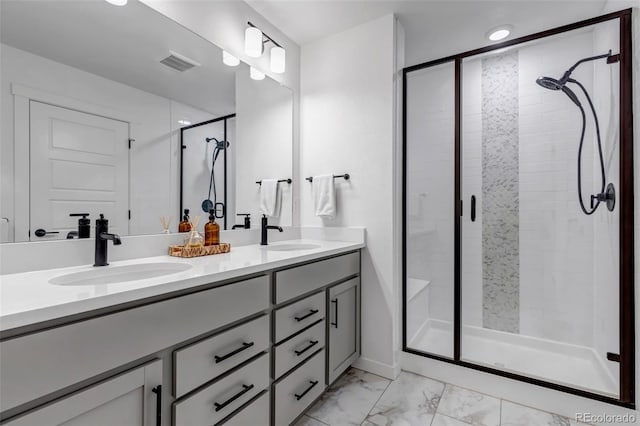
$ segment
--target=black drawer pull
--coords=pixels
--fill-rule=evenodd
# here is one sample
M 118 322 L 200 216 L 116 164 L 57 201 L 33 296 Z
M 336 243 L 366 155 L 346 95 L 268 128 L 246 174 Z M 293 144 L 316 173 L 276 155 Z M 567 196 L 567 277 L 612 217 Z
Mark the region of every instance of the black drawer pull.
M 298 322 L 302 321 L 315 314 L 319 312 L 319 310 L 315 309 L 310 309 L 309 313 L 301 317 L 294 317 L 294 319 Z
M 223 409 L 230 404 L 255 387 L 252 383 L 251 385 L 242 385 L 243 389 L 238 393 L 222 403 L 220 403 L 214 402 L 215 410 L 217 412 Z
M 294 395 L 298 401 L 304 397 L 311 389 L 319 383 L 317 380 L 315 381 L 309 381 L 310 385 L 311 384 L 304 392 L 299 395 L 298 394 L 294 394 Z
M 310 344 L 308 346 L 301 350 L 294 350 L 295 354 L 298 356 L 302 355 L 302 354 L 310 349 L 314 346 L 320 342 L 317 340 L 310 340 Z
M 157 395 L 156 396 L 156 426 L 161 426 L 162 422 L 161 416 L 162 408 L 162 385 L 159 385 L 153 388 L 152 387 L 152 392 Z
M 337 298 L 333 300 L 331 300 L 331 303 L 335 303 L 335 322 L 331 322 L 330 324 L 334 326 L 336 327 L 334 328 L 338 328 L 338 300 Z
M 214 356 L 215 362 L 219 363 L 243 351 L 254 345 L 254 342 L 250 342 L 248 343 L 244 342 L 240 348 L 233 350 L 233 351 L 221 356 Z

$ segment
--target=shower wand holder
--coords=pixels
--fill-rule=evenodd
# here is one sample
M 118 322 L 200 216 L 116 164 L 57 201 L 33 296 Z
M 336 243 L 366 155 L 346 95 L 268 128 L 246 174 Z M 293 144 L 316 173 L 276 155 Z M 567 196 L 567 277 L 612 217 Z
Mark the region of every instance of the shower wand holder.
M 615 188 L 613 183 L 609 183 L 606 188 L 605 192 L 595 195 L 591 195 L 591 208 L 593 209 L 596 203 L 596 201 L 606 203 L 607 208 L 609 211 L 613 211 L 615 207 L 615 201 L 616 197 Z

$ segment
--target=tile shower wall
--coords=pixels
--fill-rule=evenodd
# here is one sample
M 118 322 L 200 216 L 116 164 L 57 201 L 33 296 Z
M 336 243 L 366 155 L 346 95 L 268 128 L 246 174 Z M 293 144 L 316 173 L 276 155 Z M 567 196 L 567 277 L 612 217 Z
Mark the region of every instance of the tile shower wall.
M 563 93 L 542 89 L 534 82 L 539 75 L 559 76 L 578 59 L 592 55 L 593 40 L 590 31 L 522 48 L 519 53 L 520 65 L 519 83 L 520 197 L 520 332 L 524 335 L 588 346 L 593 345 L 593 277 L 591 267 L 594 257 L 593 219 L 584 215 L 579 208 L 576 190 L 577 184 L 576 162 L 581 124 L 580 112 Z M 589 126 L 585 140 L 583 184 L 586 192 L 592 190 L 592 174 L 589 166 L 593 160 L 593 134 Z M 572 74 L 590 90 L 593 86 L 593 68 L 584 65 Z
M 483 327 L 517 334 L 519 330 L 519 190 L 518 95 L 518 51 L 483 58 L 482 64 L 482 197 L 484 201 L 482 209 L 483 299 Z

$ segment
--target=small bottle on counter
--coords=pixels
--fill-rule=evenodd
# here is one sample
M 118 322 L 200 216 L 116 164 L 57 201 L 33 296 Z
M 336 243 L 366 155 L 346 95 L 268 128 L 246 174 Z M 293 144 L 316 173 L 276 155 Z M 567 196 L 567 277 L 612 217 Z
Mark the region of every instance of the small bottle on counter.
M 209 222 L 205 224 L 204 228 L 205 238 L 205 246 L 215 245 L 219 244 L 219 233 L 220 229 L 219 225 L 215 222 L 215 218 L 214 209 L 210 209 Z
M 189 209 L 184 209 L 184 215 L 182 220 L 179 224 L 179 232 L 187 232 L 191 231 L 191 224 L 189 218 Z

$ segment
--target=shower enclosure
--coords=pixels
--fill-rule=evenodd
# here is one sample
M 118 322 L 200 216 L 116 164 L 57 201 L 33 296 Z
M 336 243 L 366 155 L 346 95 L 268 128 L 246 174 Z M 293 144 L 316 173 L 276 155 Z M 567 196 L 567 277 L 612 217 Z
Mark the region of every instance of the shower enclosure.
M 404 69 L 404 216 L 403 347 L 404 351 L 624 406 L 634 407 L 633 186 L 631 92 L 631 10 L 627 10 Z M 566 71 L 582 58 L 589 58 L 570 73 Z
M 236 147 L 235 143 L 236 115 L 231 114 L 180 128 L 180 190 L 179 217 L 182 217 L 182 209 L 190 209 L 190 217 L 200 216 L 199 222 L 201 226 L 209 220 L 209 211 L 213 205 L 217 219 L 220 223 L 221 229 L 229 229 L 235 221 L 235 157 Z

